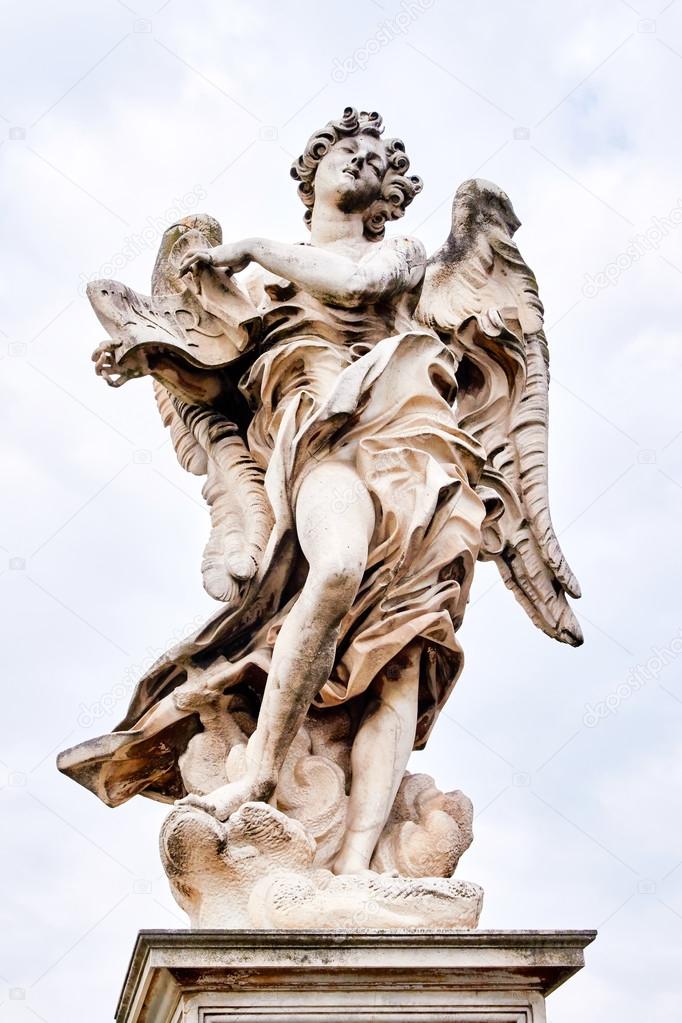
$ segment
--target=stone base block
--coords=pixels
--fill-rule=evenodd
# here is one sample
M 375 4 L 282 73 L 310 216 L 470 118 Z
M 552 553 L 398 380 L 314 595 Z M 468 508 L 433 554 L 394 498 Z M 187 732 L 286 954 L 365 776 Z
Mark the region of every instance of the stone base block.
M 144 931 L 139 934 L 116 1013 L 116 1023 L 301 1023 L 466 1023 L 545 1023 L 545 997 L 584 965 L 583 949 L 595 938 L 595 931 L 355 931 L 195 931 Z

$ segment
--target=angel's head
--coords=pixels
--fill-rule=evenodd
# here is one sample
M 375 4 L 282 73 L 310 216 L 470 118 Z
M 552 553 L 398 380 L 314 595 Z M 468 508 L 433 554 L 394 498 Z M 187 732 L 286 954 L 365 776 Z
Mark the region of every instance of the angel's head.
M 386 221 L 400 218 L 417 193 L 422 189 L 421 178 L 407 174 L 410 164 L 401 139 L 382 139 L 383 128 L 381 116 L 377 113 L 359 112 L 349 106 L 339 121 L 332 121 L 311 136 L 302 155 L 292 164 L 291 176 L 299 182 L 298 193 L 306 208 L 304 222 L 310 227 L 314 204 L 318 202 L 333 205 L 344 212 L 362 214 L 365 234 L 371 241 L 383 238 Z
M 516 215 L 508 195 L 497 185 L 484 179 L 471 179 L 462 183 L 457 190 L 453 205 L 453 227 L 463 232 L 474 229 L 478 230 L 483 226 L 499 226 L 510 236 L 514 235 L 521 223 Z

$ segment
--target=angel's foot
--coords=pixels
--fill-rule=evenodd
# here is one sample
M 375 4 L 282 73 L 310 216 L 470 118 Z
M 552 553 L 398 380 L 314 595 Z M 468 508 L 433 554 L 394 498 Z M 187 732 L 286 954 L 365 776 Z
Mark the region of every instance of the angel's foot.
M 353 850 L 348 850 L 342 849 L 332 865 L 332 872 L 336 875 L 356 875 L 369 872 L 369 858 Z
M 205 795 L 191 793 L 182 799 L 177 801 L 176 805 L 194 807 L 205 811 L 221 821 L 225 821 L 245 803 L 267 801 L 271 796 L 276 785 L 266 782 L 245 778 L 220 787 Z

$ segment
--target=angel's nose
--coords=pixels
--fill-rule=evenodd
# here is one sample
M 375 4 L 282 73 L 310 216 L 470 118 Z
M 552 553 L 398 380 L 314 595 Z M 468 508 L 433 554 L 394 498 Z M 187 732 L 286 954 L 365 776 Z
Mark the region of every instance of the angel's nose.
M 364 156 L 361 154 L 355 154 L 350 161 L 352 166 L 356 166 L 358 169 L 362 169 L 364 162 Z

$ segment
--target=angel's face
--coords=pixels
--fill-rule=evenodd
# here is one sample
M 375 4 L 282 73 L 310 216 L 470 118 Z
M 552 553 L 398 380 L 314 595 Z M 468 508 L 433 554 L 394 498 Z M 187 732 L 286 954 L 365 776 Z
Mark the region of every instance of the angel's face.
M 315 202 L 330 203 L 345 212 L 363 212 L 380 196 L 382 183 L 388 164 L 385 148 L 381 140 L 362 134 L 355 137 L 342 139 L 333 145 L 318 165 L 315 177 Z

